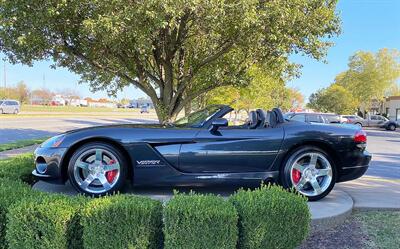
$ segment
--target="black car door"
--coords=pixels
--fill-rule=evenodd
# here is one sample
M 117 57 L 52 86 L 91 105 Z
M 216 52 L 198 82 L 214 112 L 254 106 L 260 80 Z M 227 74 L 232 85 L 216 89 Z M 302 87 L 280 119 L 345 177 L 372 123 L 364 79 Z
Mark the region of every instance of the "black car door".
M 213 133 L 206 129 L 201 130 L 196 136 L 193 143 L 189 144 L 182 144 L 179 159 L 179 167 L 181 171 L 193 173 L 220 172 L 259 172 L 266 171 L 273 163 L 279 151 L 283 138 L 283 127 L 254 129 L 229 127 L 222 127 L 217 132 Z

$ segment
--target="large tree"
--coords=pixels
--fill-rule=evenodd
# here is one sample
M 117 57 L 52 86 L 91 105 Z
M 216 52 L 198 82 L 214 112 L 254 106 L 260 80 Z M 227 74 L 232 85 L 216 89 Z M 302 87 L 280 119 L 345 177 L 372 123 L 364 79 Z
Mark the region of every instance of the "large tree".
M 270 109 L 274 107 L 280 107 L 284 109 L 290 109 L 291 99 L 291 90 L 285 86 L 285 81 L 277 76 L 273 76 L 264 69 L 253 65 L 248 71 L 248 77 L 251 78 L 249 85 L 239 87 L 227 86 L 217 88 L 207 93 L 204 99 L 206 100 L 207 104 L 226 104 L 230 105 L 237 110 L 244 110 L 248 112 L 252 109 L 259 108 Z
M 327 112 L 331 112 L 339 114 L 353 114 L 357 111 L 358 104 L 357 100 L 353 97 L 351 93 L 342 86 L 335 84 L 331 84 L 328 88 L 319 90 L 315 93 L 311 94 L 309 100 L 308 107 L 318 111 Z
M 380 49 L 377 53 L 362 51 L 357 52 L 349 58 L 348 70 L 336 76 L 335 83 L 342 86 L 349 91 L 364 108 L 368 108 L 373 100 L 382 100 L 386 95 L 395 94 L 398 87 L 398 80 L 400 77 L 400 51 L 392 49 Z
M 89 82 L 93 90 L 105 89 L 114 94 L 125 86 L 134 85 L 148 95 L 154 103 L 160 122 L 173 121 L 182 108 L 196 97 L 217 87 L 231 85 L 246 85 L 249 81 L 246 72 L 249 67 L 255 63 L 267 66 L 272 71 L 286 71 L 292 67 L 287 58 L 292 52 L 306 54 L 317 59 L 323 58 L 330 43 L 325 39 L 339 32 L 339 20 L 335 13 L 336 0 L 158 0 L 34 0 L 16 0 L 14 1 L 0 1 L 0 48 L 13 63 L 21 62 L 30 65 L 34 60 L 53 59 L 55 66 L 65 67 L 81 76 L 83 81 Z

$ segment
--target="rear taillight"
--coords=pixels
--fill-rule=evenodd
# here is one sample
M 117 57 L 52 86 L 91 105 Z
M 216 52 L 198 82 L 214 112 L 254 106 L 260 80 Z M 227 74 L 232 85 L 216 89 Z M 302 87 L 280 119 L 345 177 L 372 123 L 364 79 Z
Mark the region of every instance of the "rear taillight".
M 367 141 L 367 136 L 365 131 L 363 130 L 359 130 L 355 133 L 354 138 L 354 142 L 359 143 L 366 143 Z

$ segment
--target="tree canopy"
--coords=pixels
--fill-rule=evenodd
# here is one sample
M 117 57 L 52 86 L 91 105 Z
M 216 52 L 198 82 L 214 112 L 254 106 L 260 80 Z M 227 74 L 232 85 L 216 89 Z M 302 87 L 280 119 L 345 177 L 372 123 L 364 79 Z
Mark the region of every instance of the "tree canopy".
M 206 94 L 205 98 L 206 104 L 228 104 L 237 110 L 242 110 L 249 111 L 256 108 L 270 109 L 274 107 L 279 107 L 285 110 L 289 110 L 292 108 L 298 108 L 302 106 L 304 99 L 302 94 L 296 89 L 286 87 L 284 80 L 270 75 L 267 70 L 254 66 L 248 70 L 249 77 L 252 78 L 248 86 L 236 87 L 228 86 L 215 89 Z
M 30 65 L 36 60 L 52 59 L 55 66 L 65 67 L 81 76 L 83 82 L 89 82 L 92 90 L 106 89 L 112 95 L 126 86 L 134 85 L 148 95 L 154 103 L 160 122 L 173 121 L 181 109 L 196 97 L 220 86 L 242 86 L 250 83 L 247 71 L 253 64 L 260 64 L 279 74 L 292 73 L 295 66 L 288 61 L 288 56 L 293 53 L 301 53 L 317 59 L 322 59 L 331 43 L 326 39 L 339 33 L 339 20 L 335 12 L 337 0 L 284 0 L 276 1 L 254 0 L 115 0 L 111 1 L 107 0 L 20 0 L 16 1 L 0 1 L 0 48 L 14 64 L 18 62 Z
M 332 85 L 325 89 L 321 89 L 311 95 L 309 99 L 308 107 L 321 111 L 326 111 L 340 113 L 353 113 L 356 108 L 360 109 L 368 109 L 373 101 L 379 101 L 388 96 L 400 94 L 400 88 L 398 82 L 400 75 L 400 51 L 393 49 L 388 49 L 384 48 L 379 50 L 377 53 L 362 51 L 357 52 L 349 58 L 348 69 L 336 76 L 335 81 Z
M 357 52 L 349 58 L 348 70 L 338 75 L 335 80 L 335 83 L 342 86 L 349 91 L 356 100 L 363 106 L 368 108 L 372 100 L 382 100 L 386 95 L 395 94 L 398 88 L 398 80 L 400 77 L 400 53 L 398 50 L 385 48 L 378 51 L 377 53 L 361 51 Z
M 309 99 L 308 107 L 322 112 L 331 112 L 339 114 L 353 114 L 357 111 L 358 104 L 357 100 L 353 97 L 351 93 L 342 86 L 337 84 L 333 84 L 325 89 L 321 89 L 315 93 L 312 94 Z

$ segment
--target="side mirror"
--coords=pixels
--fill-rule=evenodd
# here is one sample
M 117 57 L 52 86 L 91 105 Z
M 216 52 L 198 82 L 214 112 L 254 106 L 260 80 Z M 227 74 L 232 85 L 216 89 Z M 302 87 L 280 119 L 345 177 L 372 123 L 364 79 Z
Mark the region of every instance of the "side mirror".
M 219 128 L 220 127 L 227 127 L 228 125 L 228 120 L 224 118 L 218 118 L 213 121 L 212 120 L 211 126 L 209 130 L 211 131 L 209 132 L 216 132 Z

